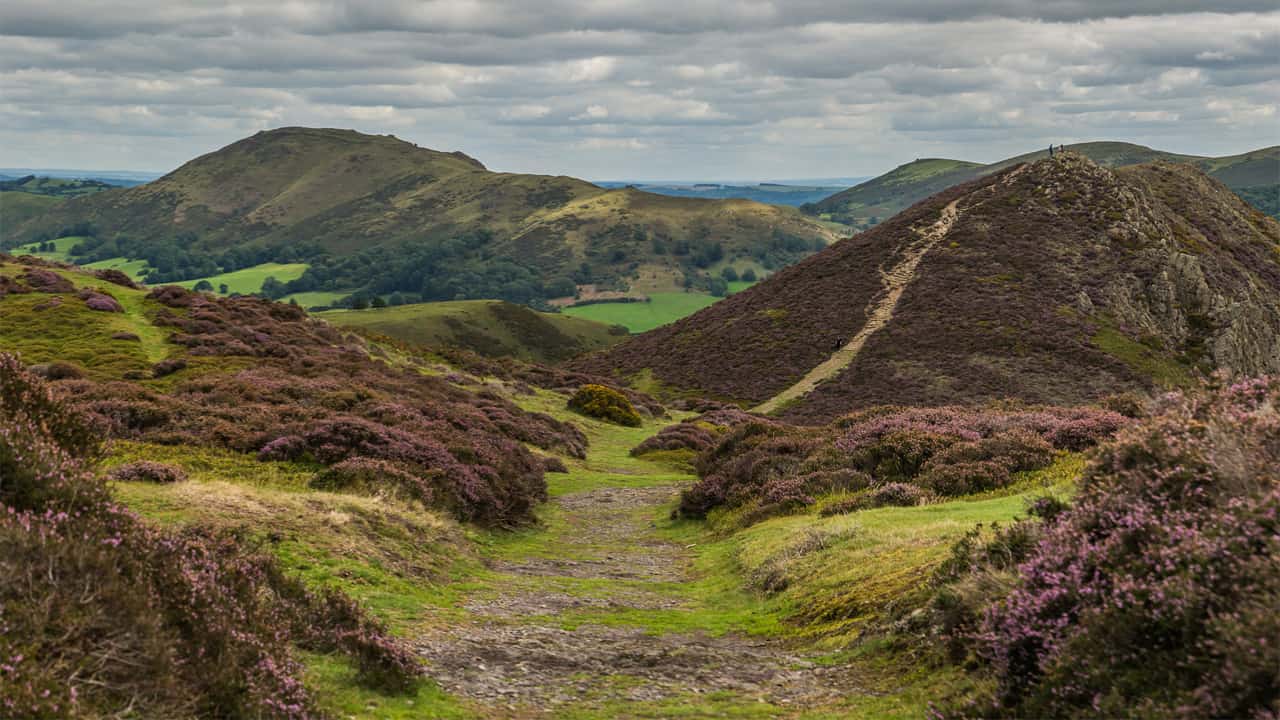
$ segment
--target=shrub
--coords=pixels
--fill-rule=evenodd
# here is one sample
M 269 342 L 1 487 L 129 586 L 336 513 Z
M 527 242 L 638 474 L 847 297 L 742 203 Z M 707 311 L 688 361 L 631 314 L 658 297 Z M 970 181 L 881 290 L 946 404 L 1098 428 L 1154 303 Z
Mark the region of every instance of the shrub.
M 182 468 L 168 464 L 150 461 L 135 461 L 116 467 L 108 474 L 109 478 L 116 481 L 133 482 L 147 482 L 164 484 L 185 481 L 187 477 L 186 473 Z
M 75 287 L 72 282 L 60 274 L 48 269 L 36 267 L 29 267 L 23 274 L 22 278 L 30 287 L 40 292 L 53 293 L 68 293 L 75 292 Z
M 316 474 L 308 485 L 313 488 L 325 490 L 337 490 L 376 495 L 382 494 L 407 495 L 426 504 L 431 504 L 433 496 L 431 485 L 420 476 L 393 462 L 363 457 L 354 457 L 342 461 Z
M 91 310 L 107 312 L 124 313 L 123 307 L 111 296 L 103 293 L 95 292 L 85 292 L 83 298 L 86 306 Z
M 949 496 L 957 496 L 990 490 L 1008 485 L 1012 477 L 1008 465 L 995 459 L 949 464 L 939 464 L 932 467 L 917 479 L 918 484 L 940 495 Z
M 94 276 L 99 279 L 109 283 L 133 289 L 140 289 L 140 286 L 130 277 L 125 273 L 117 269 L 102 269 L 93 271 Z
M 191 529 L 178 533 L 158 531 L 118 506 L 91 470 L 98 450 L 98 431 L 57 401 L 39 379 L 23 370 L 12 355 L 0 355 L 0 542 L 0 714 L 9 717 L 213 717 L 302 719 L 317 714 L 292 653 L 294 645 L 322 651 L 339 650 L 355 658 L 365 682 L 395 689 L 410 689 L 421 673 L 412 652 L 394 642 L 350 600 L 332 591 L 313 593 L 298 580 L 285 577 L 271 558 L 243 553 L 238 537 Z
M 634 427 L 639 427 L 642 423 L 640 415 L 624 394 L 612 388 L 596 384 L 588 384 L 581 387 L 568 401 L 568 408 L 584 415 L 620 425 Z
M 164 377 L 172 374 L 187 367 L 187 361 L 183 358 L 171 358 L 155 363 L 152 367 L 152 377 L 157 378 Z
M 140 337 L 135 333 L 120 331 L 122 332 L 116 332 L 111 335 L 112 339 L 125 341 L 140 342 Z
M 1203 396 L 1171 397 L 1149 420 L 1121 432 L 1116 441 L 1104 447 L 1086 471 L 1075 503 L 1052 523 L 1020 571 L 1021 580 L 1006 600 L 992 608 L 982 626 L 981 645 L 1000 682 L 992 703 L 956 713 L 1016 717 L 1041 716 L 1268 717 L 1280 702 L 1280 614 L 1280 466 L 1280 385 L 1267 379 L 1210 388 Z

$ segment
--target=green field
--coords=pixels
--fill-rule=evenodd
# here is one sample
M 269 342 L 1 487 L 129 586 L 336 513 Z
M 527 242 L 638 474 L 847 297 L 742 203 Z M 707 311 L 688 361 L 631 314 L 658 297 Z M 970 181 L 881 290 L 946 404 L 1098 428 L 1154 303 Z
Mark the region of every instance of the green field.
M 74 246 L 87 238 L 79 236 L 69 236 L 56 239 L 52 241 L 56 249 L 51 252 L 44 252 L 34 249 L 39 245 L 35 243 L 18 247 L 13 254 L 28 254 L 40 258 L 64 262 L 72 262 L 68 252 Z
M 143 272 L 149 269 L 149 265 L 146 260 L 131 260 L 121 257 L 117 257 L 82 265 L 90 269 L 116 269 L 121 271 L 138 281 L 144 281 Z
M 230 293 L 250 294 L 259 292 L 265 279 L 273 276 L 282 283 L 300 278 L 309 265 L 305 263 L 265 263 L 259 265 L 231 272 L 173 283 L 189 289 L 204 279 L 212 284 L 214 291 L 218 291 L 222 284 L 226 284 Z
M 351 294 L 351 291 L 313 291 L 292 294 L 281 298 L 281 302 L 288 302 L 292 301 L 305 308 L 318 307 L 331 307 L 343 298 Z
M 557 362 L 582 353 L 604 348 L 619 341 L 626 336 L 611 334 L 608 325 L 562 314 L 536 312 L 526 307 L 495 300 L 471 300 L 426 303 L 362 310 L 339 310 L 320 312 L 315 315 L 337 326 L 361 328 L 409 342 L 436 347 L 459 347 L 492 357 L 509 356 L 539 362 Z
M 648 295 L 651 301 L 643 303 L 604 303 L 565 308 L 563 314 L 607 324 L 623 325 L 634 334 L 642 333 L 678 320 L 706 307 L 721 299 L 701 293 L 683 292 L 656 292 Z M 737 281 L 728 283 L 730 294 L 742 291 L 752 286 L 752 282 Z

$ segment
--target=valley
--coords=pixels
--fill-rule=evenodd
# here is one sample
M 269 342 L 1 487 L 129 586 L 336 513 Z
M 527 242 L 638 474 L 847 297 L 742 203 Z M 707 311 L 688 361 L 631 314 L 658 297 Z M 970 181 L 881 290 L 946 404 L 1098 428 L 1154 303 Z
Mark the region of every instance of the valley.
M 493 298 L 391 303 L 374 293 L 365 309 L 324 310 L 328 291 L 286 292 L 323 263 L 269 261 L 174 284 L 138 284 L 139 261 L 117 256 L 74 266 L 87 235 L 66 235 L 0 261 L 0 572 L 16 580 L 0 587 L 0 702 L 36 718 L 76 717 L 465 718 L 939 718 L 1119 715 L 1134 707 L 1243 718 L 1274 701 L 1275 648 L 1254 642 L 1274 620 L 1279 386 L 1265 377 L 1280 361 L 1280 226 L 1201 171 L 1171 162 L 1112 169 L 1070 152 L 967 181 L 775 273 L 745 255 L 709 259 L 704 269 L 727 296 L 663 291 L 672 269 L 645 264 L 633 280 L 649 302 L 583 304 L 552 314 Z

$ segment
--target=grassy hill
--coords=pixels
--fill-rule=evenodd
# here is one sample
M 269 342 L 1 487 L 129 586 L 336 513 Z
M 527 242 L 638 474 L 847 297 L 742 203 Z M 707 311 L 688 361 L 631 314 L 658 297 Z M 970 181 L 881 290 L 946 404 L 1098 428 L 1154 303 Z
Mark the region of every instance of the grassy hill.
M 951 188 L 876 226 L 689 317 L 574 363 L 579 369 L 646 378 L 682 390 L 697 390 L 808 421 L 828 419 L 854 408 L 877 404 L 931 405 L 986 402 L 1008 397 L 1060 405 L 1087 401 L 1117 390 L 1189 384 L 1196 374 L 1217 369 L 1252 374 L 1280 371 L 1280 224 L 1243 202 L 1223 185 L 1185 163 L 1160 163 L 1108 169 L 1076 153 L 1017 166 Z
M 501 301 L 479 300 L 426 303 L 362 310 L 339 310 L 316 313 L 317 317 L 338 326 L 358 328 L 425 346 L 462 348 L 488 357 L 510 357 L 541 363 L 556 363 L 586 352 L 605 348 L 623 339 L 627 334 L 606 324 L 560 314 L 537 312 L 526 307 Z
M 869 227 L 946 188 L 1020 164 L 1048 157 L 1048 149 L 1043 149 L 986 165 L 956 160 L 932 159 L 916 160 L 878 177 L 817 202 L 801 207 L 809 214 L 863 228 Z M 1261 149 L 1233 156 L 1209 157 L 1175 154 L 1124 142 L 1092 142 L 1066 146 L 1069 150 L 1104 166 L 1115 167 L 1158 161 L 1180 162 L 1192 165 L 1219 180 L 1268 214 L 1277 217 L 1277 204 L 1280 200 L 1280 146 Z
M 289 292 L 366 290 L 371 293 L 410 292 L 424 299 L 502 298 L 522 302 L 565 294 L 566 283 L 607 285 L 625 290 L 641 273 L 664 273 L 672 290 L 683 285 L 687 275 L 704 284 L 705 268 L 727 257 L 748 257 L 777 268 L 814 252 L 837 237 L 835 232 L 792 209 L 742 200 L 707 200 L 661 196 L 630 189 L 607 190 L 574 178 L 490 172 L 467 155 L 427 150 L 397 139 L 342 130 L 286 128 L 263 132 L 196 159 L 152 183 L 81 198 L 3 231 L 0 241 L 13 245 L 71 234 L 93 235 L 79 261 L 96 261 L 119 257 L 147 260 L 155 270 L 154 282 L 190 280 L 270 262 L 308 262 L 312 270 L 291 284 Z
M 6 233 L 8 228 L 15 228 L 31 219 L 42 215 L 61 202 L 62 198 L 15 190 L 0 190 L 0 234 Z

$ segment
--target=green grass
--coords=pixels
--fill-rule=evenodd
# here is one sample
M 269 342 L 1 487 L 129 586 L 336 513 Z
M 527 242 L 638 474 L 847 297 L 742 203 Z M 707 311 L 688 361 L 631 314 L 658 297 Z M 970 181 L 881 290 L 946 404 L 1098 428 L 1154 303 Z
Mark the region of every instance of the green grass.
M 683 318 L 714 303 L 720 299 L 706 294 L 678 292 L 660 292 L 650 294 L 650 303 L 606 303 L 566 308 L 564 314 L 608 324 L 618 324 L 626 327 L 633 333 L 642 333 Z
M 293 301 L 304 308 L 319 307 L 331 307 L 343 298 L 351 294 L 351 291 L 313 291 L 292 294 L 280 299 L 284 302 Z
M 125 273 L 135 280 L 141 282 L 145 281 L 144 272 L 150 269 L 149 263 L 145 260 L 132 260 L 122 257 L 116 257 L 85 264 L 82 266 L 91 269 L 116 269 Z
M 18 247 L 12 254 L 27 254 L 45 259 L 63 262 L 73 262 L 68 252 L 72 247 L 88 238 L 81 236 L 67 236 L 51 240 L 55 247 L 54 251 L 37 251 L 38 243 L 33 243 Z
M 103 283 L 79 272 L 55 271 L 69 279 L 78 287 L 100 287 L 116 297 L 126 312 L 122 313 L 99 312 L 88 309 L 82 300 L 69 293 L 61 294 L 61 304 L 48 306 L 54 295 L 35 293 L 8 296 L 0 306 L 0 348 L 20 354 L 26 363 L 69 362 L 84 368 L 90 376 L 99 379 L 118 379 L 127 371 L 145 371 L 155 362 L 168 356 L 173 348 L 165 342 L 169 331 L 151 324 L 147 314 L 158 309 L 159 305 L 145 299 L 145 292 Z M 140 341 L 113 339 L 112 334 L 124 332 L 138 334 Z M 0 273 L 18 275 L 21 269 L 16 266 L 2 266 Z
M 305 272 L 309 265 L 305 263 L 265 263 L 231 272 L 173 283 L 189 289 L 204 280 L 208 280 L 216 293 L 222 284 L 227 284 L 229 293 L 251 294 L 259 292 L 264 281 L 269 277 L 274 277 L 282 283 L 297 279 Z
M 61 202 L 63 198 L 20 191 L 1 191 L 0 196 L 0 232 L 9 227 L 16 227 L 27 220 L 40 215 Z
M 421 345 L 460 347 L 491 357 L 515 357 L 526 361 L 559 362 L 575 355 L 607 347 L 621 340 L 625 336 L 612 335 L 607 325 L 563 314 L 536 312 L 526 307 L 494 300 L 469 300 L 425 303 L 361 310 L 338 310 L 322 312 L 318 316 L 335 325 L 365 329 Z
M 1194 384 L 1194 379 L 1189 369 L 1166 354 L 1157 351 L 1132 339 L 1113 326 L 1104 323 L 1091 339 L 1094 346 L 1121 361 L 1141 375 L 1152 378 L 1157 384 L 1167 387 L 1188 387 Z

